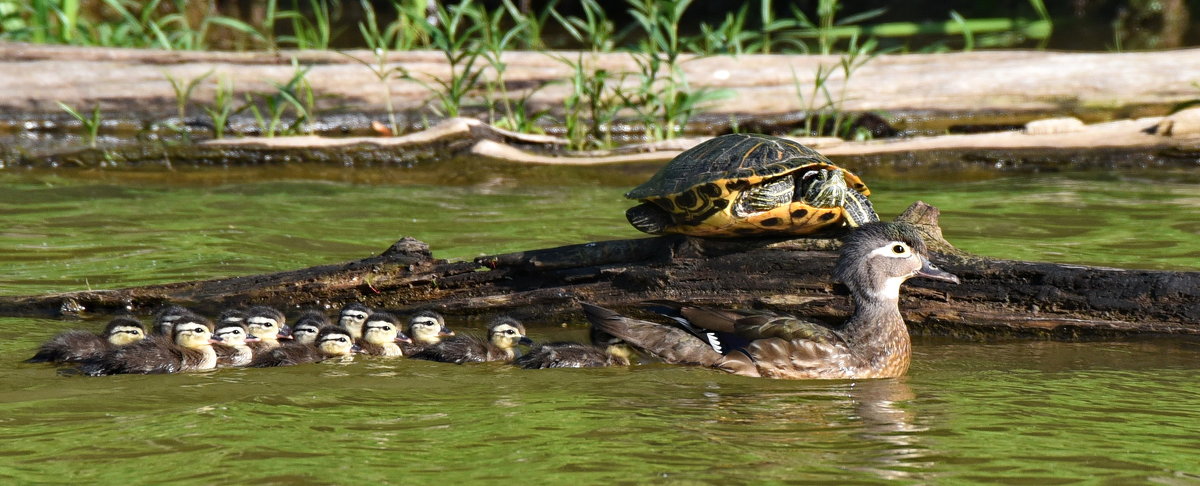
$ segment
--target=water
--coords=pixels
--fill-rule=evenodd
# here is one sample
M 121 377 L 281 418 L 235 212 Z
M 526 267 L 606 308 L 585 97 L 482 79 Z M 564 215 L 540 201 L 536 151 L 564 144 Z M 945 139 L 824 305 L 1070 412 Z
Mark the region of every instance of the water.
M 497 365 L 466 366 L 362 359 L 347 365 L 327 364 L 268 370 L 225 370 L 187 375 L 90 378 L 61 374 L 53 367 L 20 363 L 39 343 L 65 328 L 97 328 L 101 323 L 0 317 L 0 482 L 345 484 L 371 481 L 392 484 L 523 481 L 538 483 L 883 483 L 1198 483 L 1200 471 L 1199 341 L 1181 339 L 1075 343 L 1030 342 L 966 343 L 918 337 L 910 375 L 897 380 L 810 382 L 758 380 L 661 365 L 595 370 L 516 370 Z M 0 294 L 11 295 L 147 284 L 298 268 L 374 255 L 405 234 L 429 242 L 437 257 L 452 258 L 639 235 L 624 222 L 621 192 L 649 175 L 647 167 L 582 169 L 489 167 L 460 162 L 442 169 L 332 170 L 305 167 L 189 170 L 174 172 L 7 172 L 0 178 Z M 947 239 L 965 249 L 991 256 L 1140 268 L 1195 269 L 1200 266 L 1200 181 L 1194 171 L 988 175 L 898 174 L 865 171 L 878 211 L 890 218 L 917 198 L 941 207 Z M 533 330 L 534 339 L 584 339 L 581 324 Z

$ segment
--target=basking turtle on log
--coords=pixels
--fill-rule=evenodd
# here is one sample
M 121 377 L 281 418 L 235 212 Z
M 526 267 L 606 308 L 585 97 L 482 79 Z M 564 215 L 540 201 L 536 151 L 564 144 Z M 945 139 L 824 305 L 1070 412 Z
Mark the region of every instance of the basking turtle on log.
M 629 209 L 626 215 L 631 224 L 640 231 L 653 234 L 676 233 L 697 236 L 740 236 L 774 234 L 809 234 L 843 223 L 853 227 L 879 219 L 867 197 L 870 192 L 857 176 L 836 166 L 821 154 L 794 141 L 766 135 L 733 134 L 713 138 L 679 154 L 649 180 L 626 194 L 627 198 L 641 200 L 641 204 Z

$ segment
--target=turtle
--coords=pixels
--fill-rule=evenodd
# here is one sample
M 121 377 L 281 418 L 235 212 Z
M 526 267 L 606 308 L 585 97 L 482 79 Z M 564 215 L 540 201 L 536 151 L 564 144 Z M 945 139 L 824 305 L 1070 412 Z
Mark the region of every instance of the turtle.
M 676 233 L 694 236 L 737 236 L 783 234 L 810 234 L 831 226 L 845 224 L 853 227 L 879 220 L 869 199 L 869 190 L 858 176 L 837 166 L 815 150 L 788 139 L 758 134 L 730 134 L 713 138 L 682 152 L 647 181 L 625 194 L 626 198 L 638 200 L 642 203 L 627 210 L 626 217 L 637 230 L 652 234 Z

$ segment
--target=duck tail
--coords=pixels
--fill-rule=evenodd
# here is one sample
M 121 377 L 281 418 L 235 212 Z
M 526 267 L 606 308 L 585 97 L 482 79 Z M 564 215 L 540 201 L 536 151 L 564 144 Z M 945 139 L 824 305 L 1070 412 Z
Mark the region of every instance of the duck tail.
M 723 361 L 724 356 L 715 350 L 708 344 L 687 331 L 674 327 L 627 317 L 605 308 L 586 303 L 581 303 L 585 315 L 593 327 L 599 331 L 613 336 L 641 351 L 669 363 L 708 366 L 716 366 Z

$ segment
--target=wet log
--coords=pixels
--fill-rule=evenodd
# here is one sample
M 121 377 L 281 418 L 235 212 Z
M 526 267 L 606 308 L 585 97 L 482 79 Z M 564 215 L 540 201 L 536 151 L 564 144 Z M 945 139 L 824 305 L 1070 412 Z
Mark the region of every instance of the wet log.
M 168 301 L 212 312 L 231 305 L 262 303 L 284 307 L 339 306 L 352 300 L 399 312 L 433 308 L 455 318 L 509 313 L 536 324 L 581 322 L 577 301 L 588 301 L 634 313 L 638 302 L 649 299 L 668 299 L 731 307 L 776 309 L 836 323 L 848 316 L 850 301 L 830 277 L 839 243 L 835 238 L 800 238 L 708 239 L 678 236 L 600 242 L 482 257 L 467 262 L 433 259 L 426 244 L 406 237 L 378 256 L 352 262 L 270 274 L 112 290 L 0 298 L 0 315 L 41 316 L 112 312 L 123 309 L 146 312 Z M 933 260 L 962 279 L 960 286 L 914 278 L 905 286 L 900 307 L 916 333 L 978 337 L 1002 335 L 1065 338 L 1147 334 L 1200 335 L 1200 272 L 1143 271 L 1003 260 L 961 253 L 942 238 L 936 208 L 918 202 L 897 219 L 918 223 L 935 254 Z

